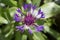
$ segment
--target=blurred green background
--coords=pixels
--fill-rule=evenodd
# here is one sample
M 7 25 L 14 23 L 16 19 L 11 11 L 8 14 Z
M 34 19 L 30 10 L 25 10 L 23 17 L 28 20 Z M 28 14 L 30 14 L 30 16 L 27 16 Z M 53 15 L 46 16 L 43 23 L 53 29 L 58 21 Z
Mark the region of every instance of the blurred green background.
M 60 0 L 0 0 L 0 40 L 60 40 Z M 41 8 L 45 14 L 45 20 L 44 18 L 42 22 L 41 20 L 37 21 L 38 24 L 43 24 L 44 26 L 44 31 L 39 33 L 33 33 L 33 35 L 32 35 L 21 33 L 20 32 L 15 30 L 15 26 L 18 24 L 14 22 L 13 18 L 14 12 L 15 12 L 17 8 L 21 8 L 23 5 L 23 4 L 27 3 L 26 4 L 32 3 L 32 4 L 37 6 L 38 9 Z M 44 23 L 44 21 L 45 21 L 45 22 Z

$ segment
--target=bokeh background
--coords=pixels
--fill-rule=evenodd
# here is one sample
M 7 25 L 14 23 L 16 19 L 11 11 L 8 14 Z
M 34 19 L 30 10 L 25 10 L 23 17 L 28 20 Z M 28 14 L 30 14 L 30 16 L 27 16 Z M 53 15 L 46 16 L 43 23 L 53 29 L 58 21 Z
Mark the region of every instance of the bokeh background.
M 0 40 L 60 40 L 60 0 L 0 0 Z M 27 3 L 26 4 L 32 3 L 32 4 L 37 6 L 38 10 L 39 8 L 43 9 L 44 14 L 45 12 L 45 16 L 46 18 L 42 21 L 40 20 L 36 23 L 41 24 L 45 25 L 44 26 L 44 31 L 43 31 L 39 33 L 34 33 L 34 35 L 33 36 L 28 34 L 29 35 L 26 35 L 22 33 L 20 33 L 20 32 L 15 30 L 15 27 L 17 23 L 14 23 L 13 17 L 14 13 L 15 12 L 17 8 L 21 8 L 23 5 L 23 4 Z

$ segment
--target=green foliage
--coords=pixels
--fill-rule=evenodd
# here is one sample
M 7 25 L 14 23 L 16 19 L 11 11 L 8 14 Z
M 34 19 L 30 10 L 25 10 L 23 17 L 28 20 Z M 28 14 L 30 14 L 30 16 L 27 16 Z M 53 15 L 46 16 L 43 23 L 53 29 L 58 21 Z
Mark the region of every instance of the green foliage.
M 44 4 L 45 5 L 41 6 L 41 10 L 45 13 L 45 18 L 48 18 L 53 16 L 59 13 L 60 13 L 59 9 L 60 11 L 60 6 L 53 2 L 48 2 L 50 3 Z
M 48 3 L 54 1 L 52 0 L 44 0 L 44 3 Z
M 3 3 L 5 6 L 1 6 L 1 4 L 0 5 L 0 40 L 49 40 L 48 36 L 45 34 L 48 33 L 49 34 L 57 40 L 60 40 L 60 33 L 55 30 L 52 28 L 51 27 L 54 22 L 55 24 L 54 19 L 55 21 L 54 16 L 55 16 L 60 13 L 60 5 L 58 5 L 54 2 L 51 2 L 54 0 L 46 0 L 42 1 L 45 3 L 41 6 L 40 5 L 42 0 L 0 0 L 0 3 Z M 27 32 L 21 33 L 20 31 L 16 31 L 15 25 L 17 25 L 19 24 L 17 23 L 15 23 L 13 19 L 13 17 L 15 13 L 17 8 L 19 8 L 23 11 L 22 12 L 26 14 L 22 8 L 22 6 L 24 3 L 28 3 L 27 4 L 31 3 L 37 6 L 39 8 L 35 10 L 37 10 L 41 8 L 41 9 L 44 13 L 45 15 L 45 19 L 41 19 L 37 20 L 36 24 L 37 23 L 39 25 L 44 25 L 44 31 L 42 32 L 35 32 L 31 35 Z M 20 22 L 19 25 L 22 25 L 21 24 Z M 5 23 L 5 27 L 4 25 Z M 3 26 L 2 27 L 2 25 L 3 25 Z M 33 28 L 32 27 L 32 29 L 33 29 Z M 52 38 L 52 40 L 53 40 L 53 39 Z
M 38 33 L 34 33 L 33 35 L 33 39 L 36 40 L 45 40 L 45 39 L 40 31 L 40 33 L 36 32 Z
M 8 0 L 10 1 L 6 0 L 1 0 L 1 2 L 9 6 L 17 6 L 17 2 L 13 0 Z
M 0 17 L 0 25 L 3 24 L 8 24 L 8 21 L 4 18 L 1 16 Z
M 32 0 L 32 3 L 38 7 L 40 4 L 41 0 Z

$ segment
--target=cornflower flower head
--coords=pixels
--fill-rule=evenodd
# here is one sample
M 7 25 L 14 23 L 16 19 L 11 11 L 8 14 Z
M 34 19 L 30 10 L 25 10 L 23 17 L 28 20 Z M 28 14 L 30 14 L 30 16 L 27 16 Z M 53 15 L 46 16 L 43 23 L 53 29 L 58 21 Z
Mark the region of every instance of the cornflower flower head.
M 18 9 L 17 9 L 15 14 L 14 15 L 14 20 L 17 22 L 22 22 L 23 25 L 19 26 L 16 26 L 17 30 L 21 30 L 19 31 L 23 32 L 27 29 L 30 34 L 32 34 L 34 32 L 38 32 L 43 31 L 44 27 L 45 26 L 36 24 L 36 21 L 42 18 L 45 18 L 44 13 L 40 10 L 42 9 L 36 10 L 37 7 L 35 5 L 29 4 L 24 4 L 23 7 L 24 11 L 26 11 L 26 15 L 24 15 L 24 14 L 19 7 Z M 33 28 L 35 29 L 32 29 Z

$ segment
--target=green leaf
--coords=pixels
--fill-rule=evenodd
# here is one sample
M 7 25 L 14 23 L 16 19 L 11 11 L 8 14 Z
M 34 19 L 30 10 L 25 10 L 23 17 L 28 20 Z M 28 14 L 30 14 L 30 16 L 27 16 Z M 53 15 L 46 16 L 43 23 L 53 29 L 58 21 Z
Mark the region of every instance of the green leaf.
M 43 33 L 42 32 L 42 36 L 46 39 L 44 40 L 48 40 L 47 36 Z
M 33 39 L 36 40 L 45 40 L 45 39 L 42 34 L 40 31 L 40 33 L 38 32 L 33 34 Z
M 5 40 L 5 39 L 4 35 L 0 34 L 0 40 Z
M 5 35 L 6 40 L 11 40 L 13 36 L 14 32 L 14 28 L 11 28 L 8 33 L 7 31 Z
M 49 32 L 48 30 L 47 32 L 55 38 L 58 39 L 60 38 L 60 33 L 59 33 L 56 31 L 50 28 Z
M 46 22 L 44 24 L 44 32 L 51 30 L 50 29 L 51 24 L 52 26 L 53 20 L 54 19 L 46 19 Z
M 56 14 L 60 13 L 59 9 L 60 11 L 60 6 L 54 3 L 55 2 L 49 2 L 51 3 L 47 3 L 42 6 L 41 5 L 41 9 L 45 15 L 45 19 L 48 18 L 49 18 L 56 15 Z
M 1 0 L 1 2 L 7 5 L 12 6 L 17 6 L 17 2 L 13 0 L 8 0 L 10 1 L 6 0 Z
M 40 5 L 40 1 L 42 0 L 32 0 L 32 3 L 38 7 Z
M 10 1 L 13 5 L 17 6 L 17 2 L 13 0 L 10 0 Z
M 9 7 L 5 8 L 1 8 L 1 16 L 3 16 L 6 20 L 7 18 L 8 23 L 10 23 L 11 19 L 12 21 L 9 11 Z
M 9 24 L 12 20 L 11 15 L 10 17 L 9 7 L 7 7 L 5 11 L 5 13 L 6 11 L 5 16 L 9 22 Z
M 31 0 L 26 0 L 27 3 L 32 3 Z
M 0 25 L 3 24 L 8 24 L 8 21 L 4 18 L 1 16 L 0 17 Z
M 12 34 L 13 34 L 14 29 L 12 27 L 9 32 L 4 36 L 7 37 Z
M 48 3 L 53 1 L 52 0 L 44 0 L 44 3 Z
M 13 17 L 16 11 L 17 7 L 11 7 L 9 10 L 11 17 Z
M 23 35 L 22 38 L 22 40 L 27 40 L 27 35 Z
M 15 34 L 15 40 L 22 40 L 22 35 L 18 30 Z
M 50 29 L 51 23 L 47 23 L 47 25 L 45 22 L 44 27 L 44 31 L 48 33 L 54 37 L 54 38 L 59 39 L 60 37 L 60 33 L 59 33 L 51 28 Z
M 44 20 L 40 20 L 40 19 L 35 22 L 39 25 L 42 25 L 46 22 Z
M 19 0 L 17 1 L 17 5 L 20 9 L 23 4 L 23 0 Z

